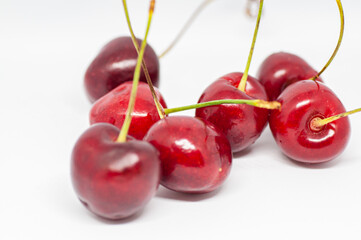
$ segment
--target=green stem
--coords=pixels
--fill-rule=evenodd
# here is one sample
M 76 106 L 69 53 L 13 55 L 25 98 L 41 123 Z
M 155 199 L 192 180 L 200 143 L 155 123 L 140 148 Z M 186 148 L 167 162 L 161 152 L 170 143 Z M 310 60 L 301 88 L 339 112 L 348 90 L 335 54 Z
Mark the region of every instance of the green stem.
M 127 135 L 128 133 L 132 118 L 132 113 L 134 109 L 135 102 L 137 90 L 137 88 L 139 81 L 140 76 L 141 64 L 145 50 L 148 35 L 154 10 L 155 4 L 155 0 L 151 0 L 150 3 L 148 19 L 146 31 L 144 39 L 143 39 L 142 43 L 138 57 L 137 63 L 134 74 L 133 79 L 133 84 L 131 94 L 129 101 L 128 108 L 126 113 L 126 117 L 121 129 L 120 133 L 118 137 L 117 142 L 126 142 Z
M 246 84 L 248 76 L 248 74 L 252 58 L 254 50 L 258 32 L 259 27 L 262 13 L 263 5 L 263 0 L 260 0 L 259 9 L 258 13 L 256 26 L 254 32 L 253 38 L 249 54 L 246 67 L 241 80 L 239 84 L 238 89 L 244 92 L 245 92 Z
M 143 58 L 142 63 L 142 67 L 144 71 L 147 82 L 154 100 L 158 113 L 161 119 L 163 119 L 165 116 L 163 107 L 160 103 L 158 98 L 155 92 L 155 90 L 148 71 L 148 70 L 145 62 Z M 128 9 L 126 1 L 127 0 L 123 0 L 124 11 L 126 16 L 127 23 L 131 36 L 133 43 L 138 54 L 139 56 L 139 45 L 136 39 L 131 23 Z
M 347 112 L 343 113 L 333 116 L 324 119 L 318 118 L 313 121 L 312 122 L 313 127 L 318 128 L 320 128 L 325 125 L 339 119 L 350 115 L 359 112 L 361 112 L 361 108 L 360 108 Z
M 320 77 L 320 76 L 327 68 L 331 63 L 336 55 L 339 49 L 343 38 L 344 30 L 344 13 L 342 5 L 341 0 L 336 0 L 338 7 L 340 15 L 340 18 L 341 24 L 339 38 L 335 49 L 332 55 L 326 64 L 319 73 L 318 73 L 313 77 L 310 79 L 315 81 L 316 79 Z
M 280 109 L 282 105 L 278 102 L 274 101 L 270 102 L 262 100 L 255 100 L 235 99 L 223 99 L 221 100 L 217 100 L 195 104 L 180 107 L 172 108 L 165 109 L 165 113 L 168 114 L 187 110 L 206 107 L 224 104 L 245 104 L 250 105 L 256 107 L 268 109 Z
M 201 4 L 195 11 L 188 20 L 176 37 L 172 42 L 158 57 L 160 59 L 166 55 L 176 44 L 179 40 L 189 28 L 201 11 L 210 3 L 214 1 L 215 0 L 204 0 Z

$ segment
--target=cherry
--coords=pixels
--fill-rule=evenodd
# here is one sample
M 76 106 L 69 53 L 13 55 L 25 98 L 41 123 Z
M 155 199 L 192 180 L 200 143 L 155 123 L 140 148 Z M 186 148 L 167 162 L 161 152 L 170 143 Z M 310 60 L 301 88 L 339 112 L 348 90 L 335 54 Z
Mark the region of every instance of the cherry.
M 272 110 L 270 117 L 270 128 L 277 143 L 281 148 L 285 155 L 297 161 L 309 163 L 318 163 L 330 161 L 336 157 L 344 150 L 350 135 L 350 125 L 348 119 L 343 117 L 359 110 L 353 111 L 345 114 L 345 109 L 340 101 L 332 91 L 322 83 L 315 81 L 329 65 L 335 56 L 340 46 L 342 40 L 344 27 L 344 15 L 341 0 L 336 0 L 340 14 L 341 26 L 339 39 L 336 47 L 331 57 L 321 71 L 309 80 L 298 81 L 287 87 L 281 94 L 277 100 L 282 104 L 282 110 Z
M 255 142 L 258 138 L 267 124 L 268 118 L 268 111 L 269 110 L 246 105 L 232 104 L 228 104 L 224 105 L 221 105 L 203 108 L 198 108 L 196 111 L 196 116 L 211 122 L 225 134 L 230 142 L 233 152 L 238 152 L 246 148 Z M 267 100 L 267 95 L 262 85 L 253 77 L 249 76 L 247 82 L 245 92 L 239 90 L 238 86 L 243 75 L 242 73 L 234 72 L 226 75 L 220 78 L 209 86 L 200 97 L 199 102 L 204 102 L 221 99 L 260 99 Z
M 154 194 L 159 184 L 160 174 L 160 162 L 158 156 L 158 152 L 153 146 L 146 142 L 133 140 L 127 135 L 131 122 L 140 75 L 142 61 L 144 54 L 152 17 L 154 10 L 155 0 L 150 0 L 149 16 L 145 36 L 139 52 L 133 77 L 132 89 L 125 120 L 119 133 L 119 128 L 107 123 L 102 123 L 94 125 L 85 132 L 79 139 L 75 145 L 72 155 L 72 177 L 74 188 L 81 202 L 92 212 L 102 217 L 110 219 L 120 219 L 128 217 L 139 211 L 150 199 Z
M 283 90 L 291 84 L 298 81 L 309 79 L 317 74 L 317 71 L 312 68 L 308 63 L 301 58 L 293 54 L 284 52 L 279 52 L 271 55 L 264 60 L 259 69 L 258 73 L 258 77 L 259 81 L 263 84 L 266 90 L 268 96 L 270 100 L 275 100 L 280 94 Z M 323 82 L 321 78 L 316 78 L 317 81 Z
M 204 108 L 196 110 L 196 116 L 211 122 L 225 134 L 230 142 L 233 152 L 238 152 L 250 146 L 259 137 L 265 126 L 268 120 L 268 110 L 245 105 L 228 105 L 224 105 Z M 244 73 L 230 73 L 220 78 L 213 83 L 204 91 L 199 100 L 199 102 L 222 99 L 257 99 L 268 100 L 267 95 L 262 85 L 258 81 L 253 78 L 248 76 L 248 72 L 253 53 L 259 26 L 263 5 L 263 0 L 260 1 L 258 16 L 252 43 L 245 71 Z
M 106 45 L 102 49 L 87 69 L 84 80 L 86 91 L 92 103 L 122 83 L 132 80 L 137 60 L 138 54 L 133 44 L 131 37 L 120 37 L 113 40 Z M 144 60 L 146 64 L 150 77 L 154 85 L 158 87 L 159 75 L 159 62 L 158 57 L 152 48 L 148 44 L 144 56 Z M 140 81 L 147 82 L 143 70 L 140 77 Z M 142 40 L 137 39 L 138 44 L 140 44 Z
M 122 127 L 126 114 L 127 109 L 132 87 L 132 82 L 125 82 L 95 102 L 90 112 L 90 123 L 92 124 L 100 122 L 108 122 L 120 128 Z M 132 121 L 133 123 L 130 127 L 128 134 L 137 139 L 142 140 L 148 130 L 154 123 L 160 119 L 160 118 L 149 87 L 146 83 L 139 82 L 136 98 L 136 102 L 134 107 Z M 155 89 L 156 94 L 162 106 L 166 108 L 166 104 L 158 89 Z
M 293 84 L 280 94 L 278 100 L 282 105 L 281 110 L 272 110 L 270 117 L 270 127 L 273 135 L 278 145 L 282 150 L 284 154 L 293 159 L 300 162 L 311 163 L 319 163 L 329 161 L 338 156 L 345 148 L 350 135 L 350 124 L 348 118 L 342 118 L 321 126 L 314 124 L 318 121 L 345 112 L 345 108 L 337 97 L 326 85 L 309 80 L 304 80 Z
M 157 150 L 150 144 L 144 141 L 130 140 L 125 143 L 121 143 L 115 142 L 119 133 L 119 129 L 110 124 L 104 123 L 94 125 L 83 133 L 76 143 L 73 150 L 71 161 L 71 175 L 74 188 L 79 200 L 92 212 L 101 217 L 114 220 L 128 217 L 134 214 L 144 207 L 154 194 L 158 187 L 160 175 L 160 164 Z
M 268 96 L 270 100 L 275 100 L 281 93 L 285 89 L 290 85 L 296 82 L 309 79 L 321 82 L 323 81 L 320 76 L 327 68 L 331 63 L 336 55 L 340 47 L 342 41 L 344 30 L 344 17 L 343 8 L 340 0 L 336 0 L 339 9 L 340 15 L 341 24 L 339 36 L 337 44 L 335 49 L 333 53 L 328 61 L 321 71 L 317 73 L 316 71 L 301 58 L 295 55 L 288 53 L 282 52 L 273 54 L 266 59 L 262 64 L 259 70 L 258 74 L 260 82 L 265 86 Z
M 123 0 L 123 4 L 127 21 L 132 37 L 125 36 L 114 39 L 104 46 L 88 68 L 84 78 L 86 92 L 91 102 L 95 101 L 122 83 L 132 80 L 137 60 L 139 47 L 141 40 L 135 38 L 133 30 L 131 28 L 129 14 L 126 2 Z M 175 45 L 190 26 L 194 20 L 199 14 L 212 0 L 204 0 L 192 15 L 180 32 L 170 45 L 158 56 L 157 56 L 151 46 L 147 45 L 143 61 L 143 69 L 140 77 L 140 81 L 146 82 L 151 81 L 153 85 L 158 86 L 159 84 L 159 59 L 165 56 Z M 147 72 L 143 71 L 146 67 Z
M 210 123 L 204 120 L 192 117 L 184 116 L 171 116 L 163 119 L 154 124 L 149 130 L 144 139 L 153 145 L 159 152 L 162 169 L 161 184 L 169 189 L 180 192 L 189 193 L 205 193 L 210 192 L 218 188 L 225 180 L 229 173 L 232 161 L 232 155 L 230 145 L 227 139 L 220 130 L 219 130 Z

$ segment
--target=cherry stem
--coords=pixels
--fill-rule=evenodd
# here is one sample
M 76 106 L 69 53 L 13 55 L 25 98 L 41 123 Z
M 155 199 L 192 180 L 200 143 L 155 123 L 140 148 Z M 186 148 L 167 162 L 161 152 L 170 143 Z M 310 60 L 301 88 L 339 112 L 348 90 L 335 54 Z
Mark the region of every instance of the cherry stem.
M 143 58 L 142 63 L 142 67 L 144 71 L 147 82 L 154 100 L 158 113 L 161 119 L 163 119 L 165 116 L 163 107 L 160 103 L 158 98 L 155 92 L 155 90 L 145 62 Z M 133 43 L 138 54 L 139 56 L 139 45 L 137 41 L 131 24 L 130 19 L 129 13 L 127 5 L 126 0 L 123 0 L 124 11 L 126 16 L 127 23 L 131 36 Z
M 204 0 L 198 7 L 191 16 L 181 30 L 176 37 L 171 43 L 158 57 L 160 59 L 164 57 L 177 43 L 180 39 L 185 33 L 189 28 L 194 21 L 198 16 L 203 9 L 209 4 L 215 0 Z
M 246 67 L 241 80 L 238 87 L 239 90 L 245 92 L 246 84 L 248 76 L 248 74 L 252 58 L 254 50 L 258 32 L 261 18 L 263 6 L 263 0 L 260 0 L 256 26 L 254 32 L 252 43 L 250 50 Z
M 361 112 L 361 108 L 360 108 L 347 112 L 343 113 L 323 119 L 319 118 L 315 118 L 314 121 L 311 122 L 312 127 L 315 127 L 313 128 L 318 129 L 327 124 L 339 119 L 355 113 L 360 112 Z
M 257 100 L 234 99 L 223 99 L 221 100 L 217 100 L 190 105 L 180 107 L 172 108 L 165 109 L 165 113 L 168 114 L 187 110 L 206 107 L 224 104 L 245 104 L 260 108 L 271 109 L 279 109 L 281 108 L 281 104 L 279 102 L 275 101 L 266 101 L 257 99 Z
M 136 97 L 137 89 L 139 81 L 140 75 L 141 65 L 147 42 L 147 39 L 150 27 L 153 14 L 155 5 L 155 0 L 150 0 L 150 4 L 146 32 L 143 40 L 142 43 L 138 57 L 136 66 L 133 78 L 133 83 L 127 111 L 126 116 L 119 135 L 117 140 L 115 141 L 120 142 L 126 142 L 127 135 L 128 133 L 132 118 L 132 111 L 133 113 Z
M 342 39 L 343 39 L 344 29 L 344 13 L 342 5 L 341 0 L 336 0 L 339 9 L 341 24 L 339 38 L 335 49 L 332 55 L 326 64 L 319 73 L 318 73 L 313 77 L 310 79 L 315 81 L 316 79 L 320 77 L 320 76 L 327 68 L 331 63 L 336 55 L 341 45 Z

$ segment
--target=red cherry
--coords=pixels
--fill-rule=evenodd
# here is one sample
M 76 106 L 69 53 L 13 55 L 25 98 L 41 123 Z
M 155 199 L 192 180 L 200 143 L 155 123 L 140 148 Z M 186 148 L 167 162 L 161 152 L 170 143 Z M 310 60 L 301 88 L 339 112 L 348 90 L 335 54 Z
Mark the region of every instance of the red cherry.
M 259 69 L 258 73 L 258 77 L 259 81 L 263 84 L 266 90 L 269 100 L 275 100 L 281 93 L 284 89 L 293 83 L 298 81 L 305 80 L 309 79 L 315 76 L 317 73 L 308 63 L 301 58 L 293 54 L 284 52 L 278 52 L 280 53 L 275 53 L 266 58 Z M 323 82 L 321 78 L 316 79 L 321 82 Z
M 278 100 L 282 105 L 281 110 L 272 110 L 270 117 L 270 127 L 277 143 L 285 155 L 299 162 L 312 163 L 319 163 L 332 160 L 342 152 L 346 146 L 350 135 L 350 124 L 347 117 L 336 120 L 321 127 L 315 127 L 312 123 L 319 118 L 324 119 L 345 112 L 345 108 L 337 97 L 326 85 L 309 80 L 304 80 L 291 85 L 279 96 Z
M 159 121 L 150 128 L 144 140 L 149 142 L 159 151 L 162 168 L 161 184 L 169 189 L 180 192 L 189 193 L 205 193 L 210 192 L 218 188 L 225 180 L 229 173 L 232 161 L 232 155 L 229 143 L 225 136 L 216 128 L 208 122 L 203 120 L 192 117 L 180 116 L 170 116 Z
M 114 126 L 109 124 L 102 123 L 94 125 L 83 133 L 76 143 L 72 153 L 71 170 L 72 182 L 77 195 L 80 201 L 92 212 L 104 218 L 117 220 L 128 217 L 134 214 L 144 207 L 154 194 L 158 187 L 160 175 L 160 164 L 157 150 L 150 144 L 146 142 L 134 140 L 123 143 L 119 143 L 115 142 L 119 134 L 119 130 Z
M 85 76 L 85 86 L 89 99 L 93 102 L 101 97 L 124 82 L 133 80 L 133 76 L 138 56 L 137 52 L 130 37 L 120 37 L 111 41 L 106 45 L 102 49 L 87 69 Z M 144 59 L 152 81 L 155 86 L 158 86 L 159 72 L 159 61 L 157 56 L 153 49 L 148 44 L 144 54 Z M 143 70 L 141 71 L 140 81 L 146 82 L 146 79 Z M 138 39 L 139 47 L 142 41 Z
M 211 107 L 200 108 L 196 110 L 196 116 L 209 121 L 222 131 L 227 137 L 231 145 L 233 152 L 238 152 L 253 144 L 260 135 L 265 127 L 268 120 L 268 110 L 247 105 L 241 104 L 225 104 Z M 239 91 L 238 86 L 243 74 L 237 72 L 228 74 L 220 78 L 210 85 L 202 94 L 198 102 L 205 102 L 213 100 L 228 99 L 258 99 L 267 100 L 267 95 L 263 87 L 258 80 L 248 75 L 245 92 Z
M 125 118 L 132 87 L 132 82 L 125 82 L 95 102 L 90 113 L 90 123 L 92 124 L 102 122 L 111 123 L 121 129 Z M 140 140 L 142 140 L 150 127 L 160 119 L 159 115 L 154 102 L 149 86 L 145 83 L 139 82 L 137 91 L 135 107 L 132 116 L 132 123 L 129 130 L 128 135 Z M 158 89 L 154 89 L 162 106 L 166 108 L 166 104 Z

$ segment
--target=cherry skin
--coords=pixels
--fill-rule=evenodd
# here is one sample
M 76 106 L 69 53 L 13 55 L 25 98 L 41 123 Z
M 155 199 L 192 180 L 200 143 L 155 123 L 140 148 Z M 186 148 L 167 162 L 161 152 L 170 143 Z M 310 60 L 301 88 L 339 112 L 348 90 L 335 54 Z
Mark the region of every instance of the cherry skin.
M 121 129 L 122 126 L 125 119 L 133 82 L 125 82 L 95 102 L 90 112 L 90 123 L 92 124 L 102 122 L 111 123 Z M 135 107 L 132 116 L 132 122 L 128 134 L 129 135 L 141 141 L 150 127 L 160 119 L 159 115 L 154 102 L 149 86 L 143 82 L 139 82 L 137 91 Z M 162 106 L 166 108 L 166 104 L 158 89 L 155 88 L 156 94 Z
M 160 163 L 157 150 L 150 144 L 143 141 L 131 140 L 125 143 L 119 143 L 115 142 L 120 131 L 113 125 L 104 123 L 100 123 L 92 126 L 82 134 L 76 143 L 72 152 L 71 167 L 71 174 L 73 186 L 80 201 L 93 213 L 101 217 L 114 220 L 126 218 L 136 213 L 144 207 L 155 193 L 159 185 L 160 173 Z
M 96 57 L 87 69 L 84 80 L 87 94 L 92 103 L 110 91 L 126 81 L 132 81 L 138 55 L 132 41 L 131 37 L 120 37 L 111 41 L 101 49 L 100 53 Z M 151 79 L 154 85 L 158 87 L 159 73 L 159 62 L 158 57 L 152 48 L 148 44 L 144 54 L 144 59 Z M 146 79 L 143 70 L 141 71 L 140 81 L 146 82 Z M 140 47 L 141 44 L 141 40 L 137 39 Z
M 159 151 L 162 170 L 161 184 L 166 187 L 177 192 L 190 193 L 205 193 L 210 192 L 218 188 L 225 180 L 229 173 L 232 161 L 232 155 L 229 142 L 222 132 L 206 121 L 201 119 L 185 116 L 171 116 L 163 119 L 154 124 L 149 130 L 144 140 L 149 142 Z
M 204 119 L 212 123 L 226 135 L 231 145 L 233 152 L 238 152 L 243 150 L 255 142 L 263 131 L 268 121 L 268 110 L 243 104 L 225 104 L 221 105 L 196 109 L 196 117 Z M 263 87 L 258 80 L 248 75 L 245 92 L 240 91 L 237 87 L 243 75 L 242 73 L 236 72 L 225 75 L 210 85 L 202 94 L 198 102 L 204 102 L 223 99 L 258 99 L 267 100 L 267 95 Z
M 276 100 L 277 98 L 284 89 L 293 83 L 302 80 L 306 80 L 314 77 L 317 73 L 308 63 L 301 58 L 293 54 L 284 52 L 279 52 L 273 54 L 266 58 L 259 69 L 258 73 L 258 77 L 259 81 L 263 84 L 266 90 L 269 100 Z M 323 82 L 321 78 L 318 78 L 317 81 Z
M 286 156 L 297 161 L 307 163 L 320 163 L 329 161 L 335 158 L 343 151 L 347 144 L 350 134 L 350 124 L 347 117 L 336 120 L 321 127 L 315 127 L 312 123 L 315 119 L 319 118 L 323 119 L 345 112 L 345 108 L 337 97 L 326 85 L 310 80 L 303 80 L 291 85 L 279 96 L 278 100 L 282 105 L 281 110 L 272 110 L 270 117 L 270 127 L 276 142 Z

